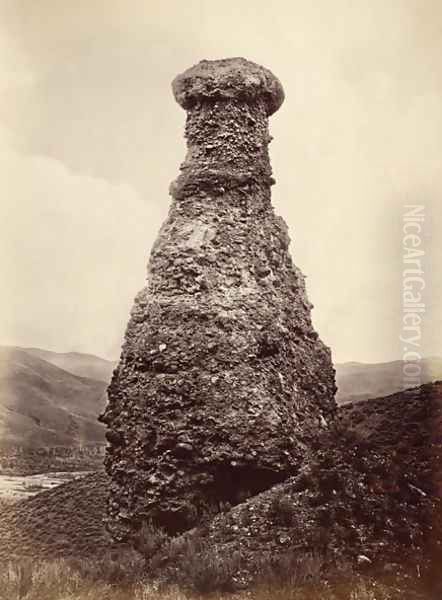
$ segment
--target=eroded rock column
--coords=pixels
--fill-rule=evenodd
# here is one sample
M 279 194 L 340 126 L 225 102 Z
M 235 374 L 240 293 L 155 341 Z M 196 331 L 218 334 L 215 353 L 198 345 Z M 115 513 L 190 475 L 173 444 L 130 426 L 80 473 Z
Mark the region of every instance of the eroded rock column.
M 178 179 L 171 185 L 172 205 L 151 252 L 146 287 L 137 295 L 126 332 L 121 357 L 108 391 L 109 402 L 102 419 L 108 426 L 107 471 L 111 478 L 109 505 L 109 528 L 117 539 L 131 538 L 144 520 L 152 519 L 173 533 L 193 526 L 203 510 L 216 510 L 221 502 L 237 503 L 296 472 L 312 446 L 316 431 L 333 417 L 335 385 L 330 353 L 313 329 L 303 275 L 290 259 L 287 226 L 272 211 L 270 188 L 273 182 L 268 155 L 268 117 L 280 107 L 284 97 L 280 82 L 268 70 L 241 58 L 216 61 L 203 61 L 176 78 L 172 85 L 176 101 L 187 110 L 186 138 L 189 148 Z

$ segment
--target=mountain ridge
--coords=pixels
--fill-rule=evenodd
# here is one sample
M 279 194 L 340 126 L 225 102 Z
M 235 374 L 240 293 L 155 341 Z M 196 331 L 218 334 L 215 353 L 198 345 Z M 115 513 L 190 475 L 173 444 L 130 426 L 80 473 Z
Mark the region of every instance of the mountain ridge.
M 16 346 L 0 346 L 0 445 L 21 445 L 31 447 L 77 445 L 81 443 L 104 443 L 104 429 L 96 420 L 106 403 L 106 391 L 115 363 L 94 355 L 76 352 L 58 353 L 38 348 L 23 348 Z M 385 363 L 363 363 L 355 360 L 336 364 L 338 389 L 337 398 L 338 404 L 354 403 L 398 393 L 402 390 L 403 362 L 398 360 Z M 422 385 L 442 378 L 442 357 L 432 356 L 422 360 Z M 90 376 L 92 372 L 96 378 Z
M 338 390 L 336 398 L 339 404 L 377 398 L 403 391 L 404 387 L 404 361 L 400 360 L 381 363 L 364 363 L 352 361 L 335 365 Z M 430 356 L 422 359 L 420 363 L 421 369 L 421 377 L 417 385 L 422 385 L 442 379 L 442 358 L 435 356 Z M 406 386 L 407 389 L 415 386 Z
M 106 384 L 101 381 L 75 375 L 18 348 L 0 347 L 0 445 L 5 446 L 15 445 L 30 446 L 78 445 L 85 443 L 105 442 L 103 428 L 97 421 L 97 414 L 104 407 L 106 400 L 105 394 Z
M 404 361 L 398 359 L 392 361 L 368 363 L 360 361 L 347 361 L 335 364 L 338 389 L 336 401 L 340 404 L 384 396 L 401 391 L 403 387 L 403 369 Z M 72 352 L 65 352 L 61 353 L 33 347 L 23 348 L 16 346 L 11 346 L 40 358 L 68 372 L 81 377 L 85 377 L 109 383 L 117 361 L 111 361 L 90 353 Z M 421 359 L 422 377 L 420 383 L 423 384 L 442 379 L 442 357 L 432 355 Z
M 103 381 L 107 383 L 109 381 L 117 361 L 111 361 L 90 353 L 72 352 L 57 352 L 35 347 L 23 347 L 13 346 L 13 347 L 24 351 L 32 355 L 42 359 L 64 370 L 80 377 L 86 377 L 91 379 Z

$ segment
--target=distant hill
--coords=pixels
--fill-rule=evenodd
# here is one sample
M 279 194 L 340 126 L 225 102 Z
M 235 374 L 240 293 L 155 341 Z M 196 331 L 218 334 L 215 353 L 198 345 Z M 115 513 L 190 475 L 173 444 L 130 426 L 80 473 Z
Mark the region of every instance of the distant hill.
M 116 363 L 94 355 L 75 352 L 63 353 L 54 352 L 37 348 L 16 348 L 44 360 L 64 370 L 76 375 L 101 381 L 109 382 Z
M 387 396 L 403 390 L 403 361 L 394 361 L 392 362 L 370 364 L 355 362 L 340 363 L 336 365 L 338 393 L 336 397 L 339 404 Z M 442 380 L 442 358 L 436 357 L 430 357 L 421 360 L 421 384 Z
M 0 347 L 0 443 L 3 447 L 13 445 L 33 446 L 76 445 L 104 441 L 104 428 L 97 420 L 97 416 L 104 406 L 106 401 L 105 391 L 106 383 L 72 374 L 26 351 L 16 348 Z
M 21 444 L 32 447 L 92 443 L 104 440 L 104 427 L 96 421 L 106 402 L 105 391 L 116 363 L 89 354 L 75 353 L 58 353 L 36 348 L 0 347 L 0 446 Z M 336 364 L 338 390 L 337 401 L 341 404 L 386 396 L 401 391 L 403 382 L 403 361 L 371 364 L 356 362 Z M 422 384 L 442 379 L 442 358 L 430 357 L 422 361 Z
M 381 397 L 401 391 L 403 384 L 403 361 L 397 361 L 372 364 L 368 363 L 354 362 L 339 363 L 335 365 L 338 390 L 337 400 L 339 404 Z M 36 348 L 18 348 L 28 353 L 42 359 L 64 370 L 81 377 L 87 377 L 108 383 L 117 363 L 89 354 L 75 353 L 58 353 Z M 442 357 L 430 357 L 422 360 L 421 364 L 422 370 L 421 384 L 442 380 Z

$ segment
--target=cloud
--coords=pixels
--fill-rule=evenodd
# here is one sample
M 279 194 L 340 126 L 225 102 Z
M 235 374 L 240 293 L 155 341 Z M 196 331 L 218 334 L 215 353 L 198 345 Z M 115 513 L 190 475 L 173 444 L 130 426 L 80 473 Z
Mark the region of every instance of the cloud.
M 0 37 L 0 120 L 9 138 L 0 147 L 6 175 L 0 184 L 9 226 L 4 241 L 18 268 L 9 272 L 9 286 L 3 301 L 14 308 L 8 328 L 10 339 L 65 349 L 74 348 L 103 353 L 117 347 L 133 295 L 142 284 L 147 253 L 170 201 L 166 191 L 185 155 L 183 132 L 185 114 L 174 102 L 169 85 L 175 75 L 200 59 L 242 55 L 268 66 L 282 79 L 287 101 L 271 120 L 271 156 L 277 182 L 273 190 L 274 204 L 289 224 L 294 260 L 307 275 L 308 291 L 315 305 L 314 320 L 321 336 L 333 347 L 336 360 L 382 360 L 398 357 L 401 303 L 401 218 L 405 201 L 422 202 L 427 208 L 429 279 L 427 353 L 442 354 L 435 332 L 441 327 L 437 309 L 442 296 L 442 276 L 435 257 L 442 255 L 442 243 L 437 233 L 442 224 L 440 141 L 442 137 L 442 81 L 440 68 L 442 5 L 434 0 L 392 0 L 318 2 L 282 1 L 277 4 L 244 2 L 254 15 L 249 19 L 232 0 L 215 5 L 200 1 L 162 3 L 108 0 L 105 11 L 100 0 L 80 0 L 70 6 L 50 0 L 24 4 L 6 0 L 0 7 L 4 37 Z M 50 298 L 42 301 L 45 280 L 50 287 Z
M 2 236 L 1 249 L 2 294 L 0 307 L 2 343 L 33 345 L 63 350 L 91 351 L 113 357 L 118 353 L 125 323 L 135 294 L 143 285 L 149 248 L 160 225 L 161 218 L 154 204 L 144 201 L 129 185 L 111 185 L 107 181 L 73 174 L 58 161 L 45 157 L 22 157 L 4 143 L 0 147 L 0 163 L 7 176 L 0 179 Z

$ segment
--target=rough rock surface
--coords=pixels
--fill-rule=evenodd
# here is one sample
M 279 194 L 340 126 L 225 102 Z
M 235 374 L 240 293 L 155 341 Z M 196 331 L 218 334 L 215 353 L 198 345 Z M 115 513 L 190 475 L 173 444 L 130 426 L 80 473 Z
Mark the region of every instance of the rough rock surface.
M 268 154 L 268 116 L 278 109 L 284 97 L 280 82 L 267 70 L 241 58 L 202 62 L 178 77 L 172 85 L 176 99 L 187 111 L 186 137 L 189 149 L 178 179 L 171 186 L 172 206 L 150 256 L 147 285 L 136 297 L 119 362 L 108 391 L 109 402 L 102 419 L 108 426 L 109 447 L 105 463 L 110 478 L 109 527 L 115 539 L 125 540 L 146 520 L 153 519 L 171 532 L 185 530 L 198 521 L 200 510 L 223 502 L 236 503 L 294 474 L 309 454 L 318 427 L 333 419 L 335 384 L 330 352 L 313 329 L 303 275 L 290 259 L 287 226 L 272 211 L 270 187 L 273 182 Z

